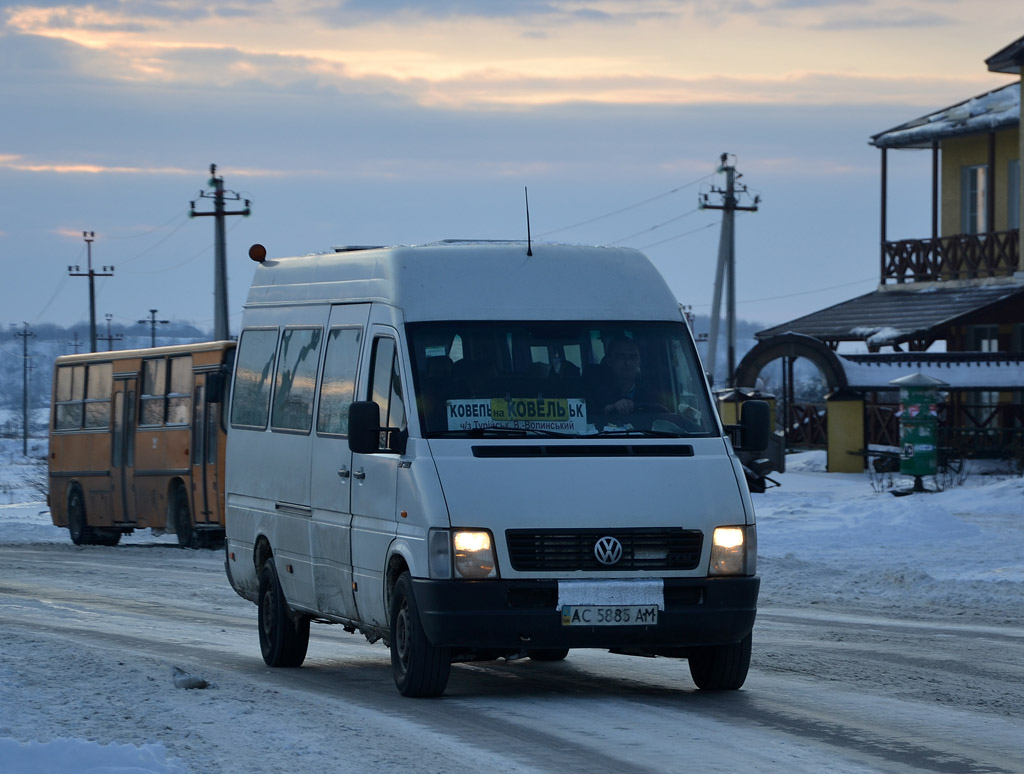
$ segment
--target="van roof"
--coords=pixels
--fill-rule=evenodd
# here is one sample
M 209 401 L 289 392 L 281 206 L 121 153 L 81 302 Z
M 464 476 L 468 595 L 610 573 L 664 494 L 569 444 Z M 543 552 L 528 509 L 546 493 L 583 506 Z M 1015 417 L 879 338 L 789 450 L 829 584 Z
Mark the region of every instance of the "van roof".
M 426 245 L 379 248 L 337 248 L 335 252 L 265 260 L 256 270 L 245 307 L 249 308 L 279 305 L 368 302 L 383 302 L 401 308 L 405 321 L 532 319 L 603 319 L 680 320 L 679 304 L 659 272 L 642 252 L 628 248 L 535 243 L 528 257 L 526 242 L 470 241 L 450 240 Z

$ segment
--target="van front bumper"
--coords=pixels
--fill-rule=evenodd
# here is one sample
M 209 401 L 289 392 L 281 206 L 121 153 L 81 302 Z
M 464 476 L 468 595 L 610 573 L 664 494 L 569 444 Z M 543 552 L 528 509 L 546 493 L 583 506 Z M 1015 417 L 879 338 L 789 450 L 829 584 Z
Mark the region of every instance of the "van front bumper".
M 738 642 L 753 630 L 760 580 L 756 577 L 664 578 L 665 609 L 659 611 L 657 624 L 616 626 L 563 626 L 558 604 L 558 580 L 510 580 L 480 581 L 413 579 L 416 604 L 427 637 L 434 646 L 474 649 L 634 648 L 653 652 Z

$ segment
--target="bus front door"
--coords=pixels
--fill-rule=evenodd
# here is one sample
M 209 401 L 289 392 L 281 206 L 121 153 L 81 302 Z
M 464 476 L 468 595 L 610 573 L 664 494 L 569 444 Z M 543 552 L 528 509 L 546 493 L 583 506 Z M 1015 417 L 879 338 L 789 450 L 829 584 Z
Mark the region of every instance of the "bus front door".
M 138 525 L 133 506 L 135 501 L 134 484 L 135 397 L 138 383 L 133 379 L 118 379 L 114 381 L 112 413 L 113 427 L 111 442 L 111 498 L 112 520 L 115 525 L 133 527 Z
M 223 519 L 220 511 L 218 463 L 219 425 L 219 414 L 221 403 L 208 401 L 207 390 L 207 374 L 196 372 L 193 396 L 191 436 L 191 504 L 195 525 L 223 526 Z

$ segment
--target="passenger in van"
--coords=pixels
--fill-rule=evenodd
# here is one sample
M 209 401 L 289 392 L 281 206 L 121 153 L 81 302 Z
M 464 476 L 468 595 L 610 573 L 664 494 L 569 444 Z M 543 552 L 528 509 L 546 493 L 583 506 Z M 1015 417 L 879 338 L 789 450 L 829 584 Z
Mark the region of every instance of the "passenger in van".
M 588 408 L 591 413 L 619 415 L 630 415 L 640 406 L 648 407 L 655 406 L 661 407 L 657 399 L 652 396 L 643 383 L 641 377 L 639 348 L 635 341 L 626 337 L 616 337 L 609 342 L 605 356 L 602 361 L 600 381 L 592 386 L 592 392 L 588 400 Z
M 570 361 L 564 359 L 563 354 L 560 347 L 552 347 L 549 349 L 550 369 L 547 377 L 554 379 L 574 379 L 580 376 L 580 368 Z

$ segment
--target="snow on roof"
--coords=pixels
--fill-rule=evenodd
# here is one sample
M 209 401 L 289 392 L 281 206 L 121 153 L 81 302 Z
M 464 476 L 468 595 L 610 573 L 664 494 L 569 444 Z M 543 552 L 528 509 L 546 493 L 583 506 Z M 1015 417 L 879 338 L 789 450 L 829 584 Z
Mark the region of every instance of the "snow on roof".
M 933 141 L 959 136 L 977 134 L 1017 127 L 1020 120 L 1020 80 L 1005 86 L 913 120 L 870 137 L 870 144 L 880 148 L 929 148 Z
M 890 383 L 895 379 L 918 373 L 937 379 L 948 385 L 948 389 L 1017 391 L 1024 388 L 1024 358 L 1008 355 L 1004 360 L 991 359 L 956 362 L 952 356 L 946 362 L 937 358 L 930 362 L 909 357 L 904 361 L 883 357 L 876 360 L 868 356 L 858 356 L 855 360 L 846 356 L 839 357 L 850 388 L 857 389 L 885 390 L 894 389 Z

